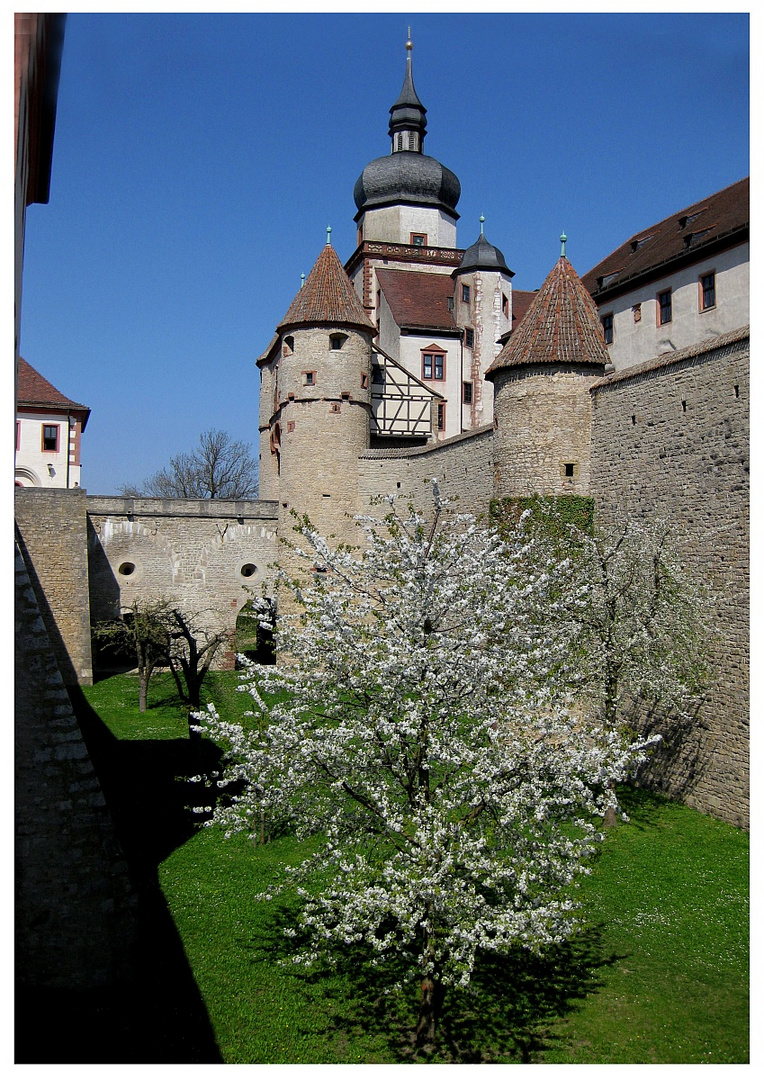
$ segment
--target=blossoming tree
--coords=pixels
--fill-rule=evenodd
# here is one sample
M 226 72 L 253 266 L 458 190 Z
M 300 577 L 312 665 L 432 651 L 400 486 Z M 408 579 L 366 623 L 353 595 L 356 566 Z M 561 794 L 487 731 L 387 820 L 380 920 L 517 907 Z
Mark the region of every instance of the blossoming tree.
M 707 676 L 706 651 L 711 632 L 706 624 L 709 595 L 693 579 L 679 558 L 674 536 L 666 523 L 628 519 L 598 526 L 590 534 L 576 533 L 576 556 L 571 570 L 583 587 L 575 591 L 575 606 L 570 610 L 578 628 L 582 698 L 608 730 L 657 731 L 669 742 L 673 727 L 685 731 L 701 701 Z M 611 808 L 606 815 L 605 825 L 614 825 L 617 821 Z
M 535 950 L 570 935 L 575 925 L 574 885 L 594 853 L 598 821 L 616 801 L 609 780 L 622 777 L 644 757 L 646 746 L 627 743 L 616 731 L 584 722 L 571 711 L 563 679 L 572 623 L 564 617 L 548 617 L 561 608 L 560 576 L 567 571 L 521 523 L 514 535 L 503 539 L 465 516 L 446 518 L 436 490 L 434 521 L 390 507 L 384 519 L 363 518 L 366 550 L 331 549 L 306 520 L 297 527 L 318 579 L 311 588 L 290 583 L 302 611 L 279 620 L 277 644 L 284 661 L 276 669 L 247 664 L 243 683 L 267 722 L 246 728 L 226 721 L 210 708 L 200 715 L 200 727 L 229 749 L 223 786 L 236 782 L 235 795 L 221 797 L 212 817 L 228 831 L 251 830 L 263 808 L 289 822 L 298 836 L 320 838 L 319 850 L 285 875 L 299 884 L 301 927 L 311 943 L 293 958 L 307 964 L 332 945 L 365 944 L 371 964 L 381 965 L 390 954 L 404 958 L 421 987 L 417 1040 L 425 1046 L 434 1039 L 438 1006 L 447 985 L 466 986 L 480 951 L 504 952 L 518 943 Z M 267 709 L 261 693 L 278 691 L 278 703 Z

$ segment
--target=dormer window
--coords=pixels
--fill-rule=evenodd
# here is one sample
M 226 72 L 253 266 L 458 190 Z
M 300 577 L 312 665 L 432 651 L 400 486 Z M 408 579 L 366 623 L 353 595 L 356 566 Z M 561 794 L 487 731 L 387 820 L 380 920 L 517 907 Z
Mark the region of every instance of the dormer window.
M 633 253 L 645 246 L 649 241 L 652 237 L 652 235 L 637 240 L 631 241 L 631 249 L 632 253 Z
M 348 336 L 348 335 L 339 333 L 330 334 L 330 348 L 333 350 L 341 350 Z
M 690 234 L 684 238 L 685 248 L 688 248 L 697 243 L 709 233 L 712 231 L 712 227 Z
M 706 208 L 704 208 L 694 214 L 682 216 L 679 220 L 679 230 L 683 232 L 685 228 L 692 223 L 704 212 Z
M 620 271 L 611 273 L 598 278 L 598 287 L 601 289 L 606 287 L 618 278 Z

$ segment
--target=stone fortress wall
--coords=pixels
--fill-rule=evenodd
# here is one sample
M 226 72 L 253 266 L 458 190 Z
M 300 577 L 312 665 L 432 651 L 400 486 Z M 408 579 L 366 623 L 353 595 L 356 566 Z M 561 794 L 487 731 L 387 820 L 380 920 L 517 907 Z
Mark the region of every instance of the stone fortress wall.
M 708 586 L 713 594 L 710 692 L 693 728 L 685 733 L 679 746 L 667 746 L 653 759 L 650 780 L 655 786 L 697 808 L 737 824 L 748 825 L 749 654 L 749 333 L 746 329 L 719 337 L 710 352 L 691 347 L 600 381 L 593 391 L 592 491 L 599 521 L 628 515 L 669 521 L 674 527 L 689 572 Z
M 683 535 L 688 567 L 711 585 L 717 596 L 712 693 L 688 742 L 664 756 L 652 779 L 657 786 L 705 811 L 742 825 L 748 822 L 748 330 L 717 339 L 710 352 L 698 346 L 595 382 L 592 391 L 591 492 L 601 521 L 625 513 L 669 518 Z M 232 628 L 247 597 L 243 584 L 258 590 L 270 582 L 270 566 L 277 558 L 279 503 L 113 498 L 35 489 L 16 489 L 18 525 L 43 591 L 56 611 L 54 629 L 70 651 L 68 666 L 87 682 L 87 664 L 82 662 L 91 621 L 112 617 L 133 599 L 176 598 L 190 608 L 213 611 L 222 624 Z M 437 477 L 443 497 L 457 500 L 457 511 L 485 514 L 492 496 L 507 494 L 508 478 L 496 479 L 505 424 L 454 437 L 435 446 L 400 450 L 362 450 L 357 458 L 357 512 L 366 513 L 373 496 L 394 494 L 428 508 L 427 481 Z M 332 478 L 331 441 L 316 438 L 305 451 L 314 494 L 322 498 Z
M 93 680 L 90 632 L 89 574 L 88 562 L 86 493 L 81 489 L 33 488 L 16 488 L 15 493 L 15 515 L 17 542 L 27 567 L 60 673 L 66 685 L 91 684 Z
M 270 579 L 270 567 L 276 559 L 277 503 L 263 501 L 187 500 L 88 496 L 88 561 L 90 581 L 90 606 L 92 623 L 115 618 L 133 602 L 163 599 L 179 602 L 187 613 L 200 615 L 210 628 L 234 630 L 237 616 L 249 597 L 248 588 L 259 594 L 264 583 Z

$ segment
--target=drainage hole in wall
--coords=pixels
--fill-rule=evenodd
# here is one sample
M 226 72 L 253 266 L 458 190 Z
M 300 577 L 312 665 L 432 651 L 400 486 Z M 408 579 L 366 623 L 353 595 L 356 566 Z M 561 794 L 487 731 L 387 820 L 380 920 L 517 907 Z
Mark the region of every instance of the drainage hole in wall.
M 257 568 L 254 564 L 249 563 L 242 565 L 240 572 L 243 577 L 247 578 L 252 576 L 257 572 Z
M 126 577 L 132 575 L 135 570 L 135 564 L 128 562 L 124 562 L 119 566 L 118 570 L 119 574 Z

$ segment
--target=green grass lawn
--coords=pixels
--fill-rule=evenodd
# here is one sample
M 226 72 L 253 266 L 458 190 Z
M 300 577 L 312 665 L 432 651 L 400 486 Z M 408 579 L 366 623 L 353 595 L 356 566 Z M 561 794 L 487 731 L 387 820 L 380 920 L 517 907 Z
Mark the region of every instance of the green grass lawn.
M 582 935 L 539 960 L 521 954 L 483 962 L 476 971 L 472 993 L 450 993 L 445 1002 L 436 1062 L 640 1063 L 740 1063 L 748 1061 L 748 834 L 668 800 L 635 790 L 623 793 L 632 820 L 609 833 L 593 872 L 579 889 L 587 922 Z M 293 900 L 258 903 L 252 897 L 266 888 L 283 862 L 300 858 L 305 851 L 289 836 L 257 849 L 243 836 L 226 840 L 218 830 L 185 828 L 156 846 L 159 881 L 202 998 L 224 1063 L 392 1063 L 412 1060 L 410 1042 L 417 988 L 401 998 L 384 993 L 390 974 L 369 970 L 362 955 L 348 954 L 314 975 L 281 964 L 292 948 L 281 932 L 294 918 Z M 174 776 L 171 760 L 162 765 L 175 802 L 194 798 L 183 786 L 187 725 L 170 680 L 163 675 L 152 681 L 147 714 L 137 712 L 137 679 L 119 675 L 87 689 L 87 699 L 120 747 L 137 740 L 146 758 L 171 750 L 179 758 Z M 203 694 L 224 714 L 241 716 L 248 706 L 248 697 L 235 691 L 235 675 L 214 673 Z M 115 790 L 123 801 L 128 798 L 124 786 Z

